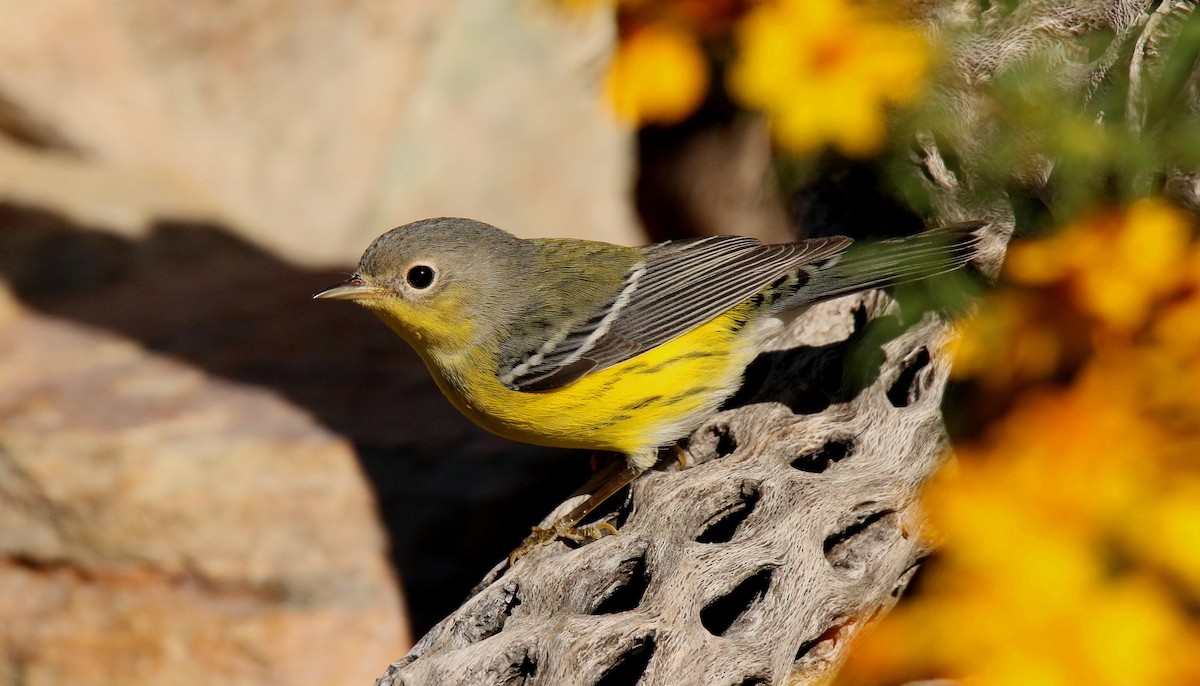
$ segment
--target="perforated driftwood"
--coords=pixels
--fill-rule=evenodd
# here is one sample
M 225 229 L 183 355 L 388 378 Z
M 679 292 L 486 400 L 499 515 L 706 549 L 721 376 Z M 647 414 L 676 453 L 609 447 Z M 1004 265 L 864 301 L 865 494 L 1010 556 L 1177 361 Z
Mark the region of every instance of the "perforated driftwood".
M 939 410 L 949 366 L 942 349 L 950 326 L 934 312 L 905 323 L 887 295 L 876 292 L 823 305 L 799 320 L 747 374 L 746 389 L 690 438 L 688 468 L 669 465 L 640 478 L 611 513 L 622 532 L 579 548 L 559 542 L 528 554 L 512 570 L 499 563 L 459 609 L 435 627 L 377 683 L 386 686 L 452 684 L 600 685 L 633 684 L 809 684 L 825 682 L 842 662 L 851 637 L 896 601 L 926 553 L 914 535 L 922 524 L 914 499 L 942 458 L 946 441 Z M 964 123 L 987 125 L 972 88 L 1046 46 L 1058 53 L 1065 78 L 1088 94 L 1103 86 L 1111 71 L 1122 71 L 1134 84 L 1128 106 L 1136 108 L 1140 75 L 1156 70 L 1157 45 L 1191 10 L 1191 3 L 1077 2 L 949 3 L 924 8 L 931 26 L 972 26 L 973 38 L 959 45 L 953 59 L 961 83 L 936 95 Z M 933 204 L 932 225 L 982 218 L 993 222 L 979 266 L 987 273 L 997 267 L 1015 219 L 1005 190 L 981 187 L 964 168 L 946 163 L 976 154 L 969 140 L 921 135 L 914 143 L 912 174 L 924 184 Z M 802 198 L 808 231 L 847 230 L 844 203 L 872 203 L 871 189 L 830 184 L 811 187 Z M 1053 166 L 1049 160 L 1031 160 L 1010 179 L 1032 196 L 1044 191 Z M 1103 30 L 1112 32 L 1111 48 L 1091 61 L 1079 38 Z M 1177 199 L 1196 204 L 1195 175 L 1173 176 Z M 545 517 L 548 522 L 580 501 L 572 498 Z M 869 370 L 867 374 L 845 374 L 850 367 Z

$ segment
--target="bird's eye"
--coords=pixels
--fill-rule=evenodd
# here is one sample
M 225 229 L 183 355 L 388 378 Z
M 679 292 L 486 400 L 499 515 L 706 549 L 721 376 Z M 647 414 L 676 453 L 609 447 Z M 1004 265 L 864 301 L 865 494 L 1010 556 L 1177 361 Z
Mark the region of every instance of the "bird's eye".
M 409 285 L 416 289 L 422 290 L 427 288 L 434 282 L 435 272 L 431 267 L 424 265 L 418 265 L 410 268 L 407 273 L 406 278 Z

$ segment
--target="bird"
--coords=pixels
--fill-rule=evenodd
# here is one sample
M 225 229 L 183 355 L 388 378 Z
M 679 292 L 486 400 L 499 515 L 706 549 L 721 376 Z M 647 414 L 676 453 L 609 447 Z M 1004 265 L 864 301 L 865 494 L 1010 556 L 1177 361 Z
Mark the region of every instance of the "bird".
M 623 454 L 623 468 L 578 508 L 544 528 L 538 526 L 509 560 L 513 562 L 530 549 L 559 538 L 583 542 L 615 531 L 611 524 L 576 526 L 604 499 L 656 464 L 659 454 L 692 432 L 740 387 L 744 370 L 776 334 L 813 304 L 866 290 L 890 286 L 955 270 L 969 263 L 979 247 L 981 222 L 968 222 L 862 245 L 845 236 L 817 237 L 784 244 L 766 244 L 745 236 L 711 236 L 629 247 L 578 239 L 523 239 L 481 221 L 442 216 L 409 223 L 382 234 L 365 250 L 355 272 L 345 281 L 314 294 L 317 299 L 351 300 L 372 312 L 415 350 L 448 400 L 477 425 L 504 438 L 537 445 Z

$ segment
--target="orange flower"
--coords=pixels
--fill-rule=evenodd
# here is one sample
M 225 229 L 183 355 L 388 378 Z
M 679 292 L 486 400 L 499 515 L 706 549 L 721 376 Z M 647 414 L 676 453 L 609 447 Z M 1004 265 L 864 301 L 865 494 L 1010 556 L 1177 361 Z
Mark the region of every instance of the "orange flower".
M 985 302 L 979 313 L 961 324 L 960 336 L 951 346 L 954 357 L 953 376 L 957 378 L 974 378 L 990 389 L 998 390 L 1006 386 L 1034 381 L 1048 377 L 1066 361 L 1068 350 L 1075 341 L 1063 337 L 1063 321 L 1046 318 L 1044 307 L 1039 307 L 1028 294 L 1002 293 L 995 294 Z
M 1182 283 L 1190 233 L 1188 222 L 1182 213 L 1161 201 L 1151 199 L 1137 202 L 1124 211 L 1103 213 L 1069 226 L 1050 239 L 1013 244 L 1005 266 L 1006 273 L 1017 282 L 1038 285 L 1058 280 L 1067 283 L 1077 306 L 1118 330 L 1129 331 L 1144 322 L 1153 304 Z

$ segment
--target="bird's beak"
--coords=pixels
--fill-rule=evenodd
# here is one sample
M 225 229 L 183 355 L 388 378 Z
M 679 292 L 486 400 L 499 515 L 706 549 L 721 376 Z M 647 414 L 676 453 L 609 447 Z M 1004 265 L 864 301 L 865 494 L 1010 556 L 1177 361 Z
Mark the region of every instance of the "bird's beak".
M 357 300 L 369 297 L 375 293 L 377 289 L 366 285 L 361 278 L 356 276 L 338 284 L 316 293 L 312 297 L 316 299 L 326 299 Z

